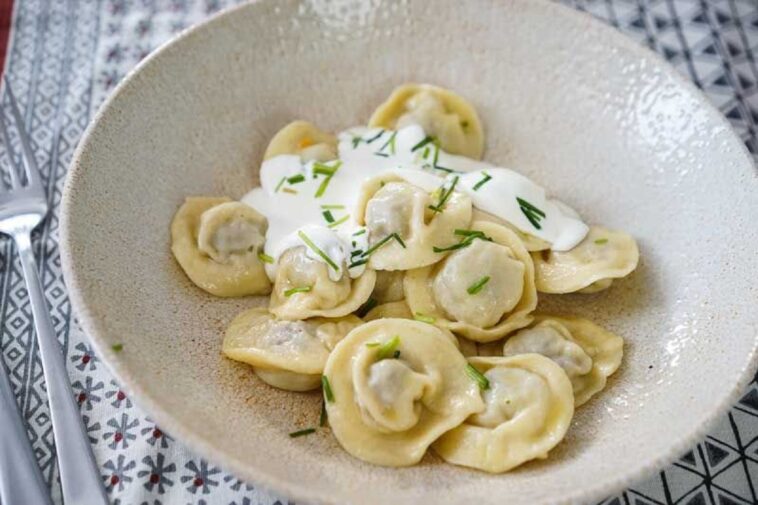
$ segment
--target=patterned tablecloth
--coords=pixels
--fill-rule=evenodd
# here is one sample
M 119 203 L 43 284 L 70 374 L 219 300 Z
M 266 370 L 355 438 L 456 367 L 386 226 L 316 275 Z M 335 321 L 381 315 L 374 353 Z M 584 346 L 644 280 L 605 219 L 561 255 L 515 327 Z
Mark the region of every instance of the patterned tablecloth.
M 80 136 L 99 105 L 127 71 L 154 48 L 174 34 L 234 2 L 227 0 L 16 0 L 5 70 L 26 112 L 26 127 L 31 133 L 54 211 L 35 243 L 45 291 L 52 308 L 55 327 L 66 348 L 70 376 L 112 503 L 126 505 L 281 504 L 286 502 L 236 478 L 199 457 L 163 431 L 135 405 L 95 355 L 75 319 L 62 278 L 56 241 L 58 230 L 57 208 L 68 164 Z M 753 153 L 758 152 L 758 64 L 758 0 L 577 0 L 564 2 L 599 18 L 664 56 L 682 73 L 698 85 L 725 114 Z M 758 387 L 755 381 L 706 438 L 669 467 L 603 503 L 608 504 L 727 504 L 758 503 Z M 0 347 L 28 427 L 43 473 L 50 483 L 57 481 L 53 440 L 45 398 L 41 365 L 33 345 L 31 315 L 20 270 L 9 241 L 0 239 Z M 55 497 L 60 502 L 56 484 Z

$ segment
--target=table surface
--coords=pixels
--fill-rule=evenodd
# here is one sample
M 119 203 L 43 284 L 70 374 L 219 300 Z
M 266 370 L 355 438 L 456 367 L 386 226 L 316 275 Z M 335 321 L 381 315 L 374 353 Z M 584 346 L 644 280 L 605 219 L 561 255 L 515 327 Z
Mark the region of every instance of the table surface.
M 94 354 L 71 309 L 61 272 L 57 245 L 58 209 L 63 183 L 72 154 L 91 116 L 121 78 L 152 49 L 179 31 L 236 2 L 228 0 L 16 0 L 5 69 L 22 104 L 53 210 L 36 242 L 42 280 L 59 337 L 65 346 L 70 376 L 107 489 L 115 505 L 240 505 L 288 503 L 282 499 L 241 481 L 198 456 L 163 431 L 135 405 Z M 563 2 L 593 15 L 664 56 L 675 68 L 699 86 L 731 122 L 752 153 L 758 153 L 758 64 L 758 0 L 576 0 Z M 758 387 L 755 380 L 706 438 L 666 469 L 606 500 L 602 504 L 758 504 Z M 41 365 L 33 344 L 32 320 L 19 265 L 8 240 L 0 239 L 0 348 L 44 474 L 50 483 L 57 480 L 52 432 L 45 397 Z M 57 503 L 61 501 L 56 485 L 53 492 Z

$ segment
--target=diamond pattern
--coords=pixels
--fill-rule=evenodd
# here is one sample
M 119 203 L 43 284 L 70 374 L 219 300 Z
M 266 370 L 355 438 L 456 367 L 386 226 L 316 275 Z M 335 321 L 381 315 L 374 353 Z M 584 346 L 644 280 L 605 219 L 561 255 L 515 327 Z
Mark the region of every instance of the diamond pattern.
M 65 174 L 77 142 L 97 107 L 129 69 L 170 36 L 236 0 L 25 0 L 15 2 L 12 39 L 5 69 L 20 100 L 53 211 L 43 230 L 35 238 L 41 278 L 60 340 L 65 345 L 72 384 L 109 493 L 115 504 L 273 504 L 285 503 L 199 459 L 152 422 L 127 397 L 98 360 L 72 314 L 61 273 L 57 246 L 58 210 Z M 566 4 L 595 16 L 665 57 L 677 70 L 701 88 L 730 121 L 751 152 L 758 154 L 758 5 L 757 0 L 563 0 Z M 704 440 L 656 475 L 605 501 L 602 505 L 684 504 L 722 505 L 758 503 L 758 383 L 753 382 L 739 401 Z M 0 240 L 0 350 L 28 425 L 29 436 L 47 481 L 54 484 L 57 478 L 53 443 L 41 366 L 33 344 L 31 317 L 19 265 L 7 240 Z M 57 504 L 61 499 L 56 484 L 52 489 Z M 7 156 L 0 146 L 0 158 Z

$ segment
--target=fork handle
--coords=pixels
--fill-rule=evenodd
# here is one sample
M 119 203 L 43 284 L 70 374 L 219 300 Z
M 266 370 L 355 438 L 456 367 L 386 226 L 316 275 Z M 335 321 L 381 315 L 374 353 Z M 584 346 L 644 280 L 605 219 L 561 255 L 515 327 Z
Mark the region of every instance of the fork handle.
M 9 379 L 4 366 L 0 362 L 0 421 L 0 477 L 0 502 L 7 504 L 29 504 L 52 505 L 48 487 L 42 476 L 36 459 L 32 451 L 25 427 L 21 419 Z
M 69 380 L 61 347 L 56 336 L 49 311 L 38 274 L 29 233 L 24 232 L 14 235 L 30 300 L 47 390 L 64 503 L 68 505 L 107 505 L 108 501 L 83 422 Z

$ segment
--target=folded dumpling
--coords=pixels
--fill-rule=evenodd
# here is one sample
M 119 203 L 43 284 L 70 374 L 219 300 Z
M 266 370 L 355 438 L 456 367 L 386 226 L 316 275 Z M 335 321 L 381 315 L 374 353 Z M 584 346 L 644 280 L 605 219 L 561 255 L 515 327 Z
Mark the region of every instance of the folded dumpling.
M 264 154 L 264 160 L 285 154 L 299 154 L 303 162 L 318 161 L 323 162 L 337 159 L 337 138 L 332 134 L 325 132 L 308 122 L 301 120 L 297 120 L 288 124 L 276 133 L 269 143 Z
M 617 370 L 623 357 L 623 339 L 588 320 L 580 318 L 537 315 L 533 326 L 519 331 L 507 339 L 503 348 L 503 355 L 509 356 L 527 353 L 537 353 L 552 359 L 563 368 L 572 383 L 575 399 L 575 406 L 580 406 L 605 387 L 607 378 Z
M 376 281 L 373 292 L 371 296 L 376 302 L 381 304 L 393 302 L 398 302 L 404 300 L 404 292 L 403 285 L 404 271 L 396 270 L 394 271 L 385 270 L 376 272 Z
M 407 272 L 404 281 L 406 300 L 413 314 L 420 313 L 432 317 L 436 324 L 478 342 L 490 342 L 527 325 L 532 321 L 531 313 L 537 304 L 533 265 L 528 252 L 519 238 L 509 229 L 491 222 L 476 221 L 466 230 L 458 230 L 446 239 L 459 241 L 440 249 L 453 250 L 448 256 L 437 264 Z
M 395 89 L 386 101 L 375 110 L 369 121 L 369 126 L 396 129 L 413 124 L 419 124 L 428 135 L 438 139 L 441 148 L 449 153 L 462 155 L 477 159 L 481 158 L 484 146 L 484 135 L 481 122 L 476 111 L 465 99 L 449 90 L 428 84 L 405 84 Z
M 355 457 L 374 464 L 389 466 L 407 466 L 417 463 L 423 456 L 428 446 L 443 433 L 458 425 L 471 415 L 480 412 L 483 407 L 478 385 L 466 372 L 466 361 L 445 332 L 430 324 L 402 319 L 379 319 L 355 328 L 337 345 L 328 358 L 324 374 L 325 397 L 330 426 L 342 447 Z
M 449 463 L 470 467 L 493 473 L 505 472 L 533 459 L 542 458 L 564 438 L 574 413 L 574 398 L 570 381 L 561 367 L 551 360 L 538 354 L 525 354 L 511 357 L 469 358 L 469 364 L 474 368 L 472 375 L 478 374 L 486 407 L 483 411 L 470 416 L 464 423 L 444 434 L 433 445 L 433 450 Z
M 638 246 L 633 238 L 625 233 L 611 230 L 598 226 L 591 226 L 588 234 L 582 242 L 569 251 L 561 252 L 546 250 L 532 253 L 535 269 L 537 290 L 541 292 L 558 294 L 575 292 L 592 293 L 608 288 L 614 279 L 627 276 L 637 267 L 639 256 Z
M 363 274 L 352 280 L 343 264 L 342 273 L 336 281 L 330 276 L 328 264 L 311 258 L 306 254 L 306 245 L 287 249 L 279 258 L 269 307 L 270 311 L 280 319 L 297 320 L 313 317 L 338 317 L 345 316 L 357 310 L 369 297 L 375 285 L 376 273 L 370 269 L 366 269 Z
M 222 349 L 224 354 L 229 358 L 252 365 L 256 374 L 267 383 L 277 388 L 294 391 L 304 391 L 317 388 L 321 383 L 321 376 L 329 353 L 349 331 L 361 324 L 361 320 L 355 316 L 334 319 L 316 318 L 303 321 L 278 320 L 264 308 L 254 308 L 242 312 L 231 322 L 226 331 Z
M 263 250 L 267 225 L 266 218 L 248 205 L 225 198 L 201 197 L 188 197 L 176 213 L 171 226 L 172 252 L 177 261 L 191 281 L 202 289 L 216 296 L 227 297 L 268 294 L 272 288 L 260 257 Z
M 369 233 L 369 245 L 368 266 L 376 270 L 406 270 L 432 264 L 440 260 L 443 255 L 434 251 L 432 245 L 452 235 L 455 229 L 466 228 L 471 220 L 472 206 L 470 198 L 463 193 L 454 190 L 453 183 L 446 183 L 436 190 L 436 196 L 396 175 L 383 175 L 364 182 L 358 207 L 359 224 L 365 225 Z

